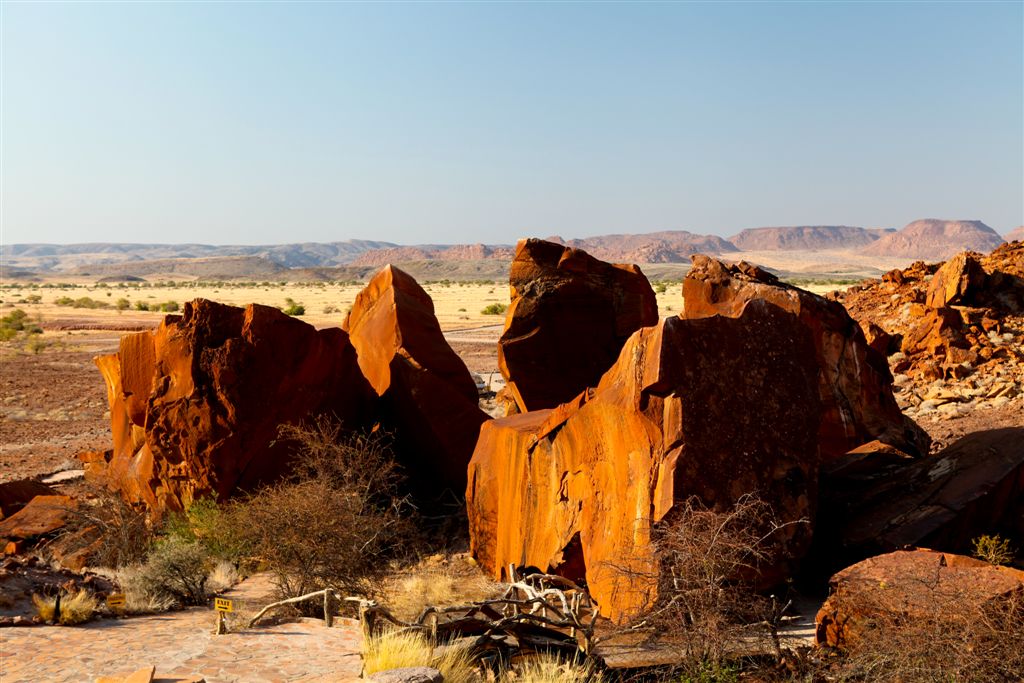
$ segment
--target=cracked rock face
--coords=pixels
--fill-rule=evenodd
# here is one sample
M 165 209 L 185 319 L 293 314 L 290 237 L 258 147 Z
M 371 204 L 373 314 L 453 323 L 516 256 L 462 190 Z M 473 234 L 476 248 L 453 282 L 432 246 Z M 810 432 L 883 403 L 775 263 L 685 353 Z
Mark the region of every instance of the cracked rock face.
M 651 543 L 652 528 L 667 517 L 677 502 L 695 496 L 708 506 L 724 509 L 746 493 L 758 492 L 782 520 L 793 522 L 814 517 L 817 496 L 818 432 L 821 410 L 813 338 L 795 315 L 767 301 L 753 301 L 736 318 L 668 319 L 635 332 L 595 389 L 553 409 L 534 411 L 485 423 L 470 465 L 467 497 L 473 554 L 485 569 L 500 579 L 510 562 L 585 579 L 602 612 L 616 620 L 636 612 L 656 597 L 657 563 Z M 760 568 L 763 581 L 770 582 L 788 574 L 790 562 L 804 553 L 811 539 L 808 524 L 794 524 L 778 535 L 771 560 Z
M 681 317 L 693 319 L 718 315 L 736 317 L 753 300 L 767 301 L 793 314 L 813 338 L 816 363 L 819 369 L 817 381 L 823 412 L 818 434 L 822 458 L 826 461 L 840 456 L 866 442 L 878 439 L 913 455 L 927 454 L 930 441 L 927 434 L 901 412 L 893 393 L 893 379 L 884 354 L 869 345 L 859 324 L 853 320 L 841 304 L 781 282 L 760 268 L 744 263 L 729 265 L 705 256 L 693 256 L 693 265 L 683 283 L 684 309 Z
M 87 474 L 120 489 L 129 501 L 143 503 L 156 511 L 181 509 L 202 496 L 221 498 L 273 481 L 289 471 L 290 444 L 277 441 L 279 425 L 304 422 L 321 414 L 335 417 L 347 431 L 380 427 L 393 434 L 396 459 L 405 469 L 412 491 L 432 501 L 446 490 L 464 491 L 466 467 L 485 415 L 477 408 L 477 392 L 469 371 L 444 340 L 429 297 L 410 276 L 389 266 L 381 270 L 358 296 L 344 327 L 319 330 L 274 308 L 252 304 L 243 309 L 200 299 L 186 304 L 182 316 L 167 316 L 157 330 L 123 336 L 118 352 L 95 359 L 107 384 L 114 448 L 106 454 L 85 454 Z

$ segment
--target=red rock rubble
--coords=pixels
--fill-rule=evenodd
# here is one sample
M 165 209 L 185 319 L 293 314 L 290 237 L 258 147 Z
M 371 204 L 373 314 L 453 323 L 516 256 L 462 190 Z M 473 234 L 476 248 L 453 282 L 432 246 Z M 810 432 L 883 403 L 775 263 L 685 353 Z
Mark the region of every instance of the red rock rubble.
M 964 252 L 941 264 L 916 263 L 905 269 L 891 271 L 876 281 L 870 281 L 834 295 L 863 326 L 868 335 L 878 338 L 884 334 L 897 389 L 897 399 L 910 417 L 958 418 L 979 408 L 1000 407 L 1020 397 L 1024 378 L 1024 346 L 1021 341 L 1024 330 L 1024 243 L 1013 242 L 1000 246 L 987 256 Z

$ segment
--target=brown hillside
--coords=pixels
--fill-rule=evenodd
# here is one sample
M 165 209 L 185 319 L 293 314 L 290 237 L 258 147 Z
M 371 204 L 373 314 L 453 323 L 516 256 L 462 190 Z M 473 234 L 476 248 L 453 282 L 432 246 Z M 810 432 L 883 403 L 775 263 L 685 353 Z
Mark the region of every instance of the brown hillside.
M 925 219 L 912 222 L 899 231 L 882 237 L 861 251 L 864 255 L 904 257 L 927 260 L 944 260 L 961 251 L 967 250 L 987 253 L 999 246 L 1004 241 L 994 230 L 980 221 L 948 221 L 932 219 Z

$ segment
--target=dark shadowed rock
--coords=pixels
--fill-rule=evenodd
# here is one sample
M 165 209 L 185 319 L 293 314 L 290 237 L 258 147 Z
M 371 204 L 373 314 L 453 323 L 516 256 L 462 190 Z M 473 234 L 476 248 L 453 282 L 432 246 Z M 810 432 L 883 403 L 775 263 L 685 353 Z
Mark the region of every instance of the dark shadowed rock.
M 816 541 L 821 556 L 840 566 L 865 557 L 909 546 L 923 546 L 951 552 L 969 552 L 972 539 L 980 535 L 1001 532 L 1011 537 L 1024 538 L 1024 427 L 978 432 L 965 436 L 934 456 L 914 461 L 896 451 L 865 448 L 861 453 L 837 461 L 823 471 L 822 496 L 829 504 L 822 508 Z
M 512 300 L 498 347 L 498 364 L 520 412 L 549 408 L 570 400 L 587 387 L 595 386 L 602 375 L 614 362 L 627 338 L 639 328 L 655 324 L 658 320 L 656 299 L 649 282 L 637 266 L 612 264 L 597 260 L 585 252 L 542 240 L 520 240 L 511 268 L 510 280 Z
M 36 496 L 55 495 L 55 491 L 47 485 L 36 481 L 24 479 L 0 484 L 0 520 L 8 517 L 21 509 Z

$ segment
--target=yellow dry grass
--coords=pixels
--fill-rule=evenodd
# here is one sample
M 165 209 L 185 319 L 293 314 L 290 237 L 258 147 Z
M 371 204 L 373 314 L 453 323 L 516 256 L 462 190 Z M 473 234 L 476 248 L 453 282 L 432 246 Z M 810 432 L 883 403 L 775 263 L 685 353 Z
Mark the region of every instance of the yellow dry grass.
M 0 289 L 0 309 L 21 308 L 33 319 L 40 317 L 44 321 L 72 321 L 76 324 L 114 328 L 138 325 L 156 325 L 166 313 L 158 311 L 138 311 L 136 305 L 151 306 L 173 301 L 180 305 L 199 297 L 238 306 L 254 303 L 285 309 L 289 299 L 305 307 L 305 314 L 299 318 L 321 328 L 341 325 L 362 285 L 338 285 L 319 283 L 273 283 L 249 287 L 228 283 L 213 286 L 205 283 L 177 281 L 174 287 L 164 285 L 141 287 L 123 284 L 112 284 L 102 287 L 91 284 L 72 284 L 64 288 L 50 287 L 44 288 L 18 284 Z M 447 330 L 503 324 L 504 315 L 486 315 L 481 312 L 488 304 L 509 304 L 509 286 L 503 283 L 453 283 L 421 283 L 434 302 L 435 311 L 442 328 Z M 108 304 L 109 308 L 76 308 L 55 304 L 62 296 L 75 300 L 86 298 Z M 115 307 L 119 299 L 128 300 L 128 308 L 120 311 Z M 29 301 L 34 295 L 42 298 L 36 304 Z
M 395 668 L 420 667 L 431 667 L 440 671 L 447 683 L 471 683 L 480 679 L 476 663 L 466 648 L 453 646 L 436 647 L 426 638 L 418 633 L 397 631 L 385 631 L 366 639 L 363 655 L 364 675 Z
M 537 655 L 520 660 L 517 665 L 503 674 L 502 679 L 519 683 L 601 683 L 604 677 L 591 666 L 586 664 L 567 662 L 550 655 Z
M 59 622 L 64 625 L 72 625 L 84 623 L 92 619 L 99 604 L 97 599 L 85 589 L 81 589 L 76 592 L 61 594 Z M 34 594 L 32 600 L 36 608 L 37 615 L 48 623 L 53 620 L 56 609 L 56 597 L 45 597 Z
M 434 555 L 423 559 L 411 566 L 402 567 L 385 581 L 382 602 L 400 619 L 413 620 L 427 606 L 442 607 L 465 604 L 499 596 L 504 591 L 504 586 L 487 577 L 466 552 L 448 555 Z

